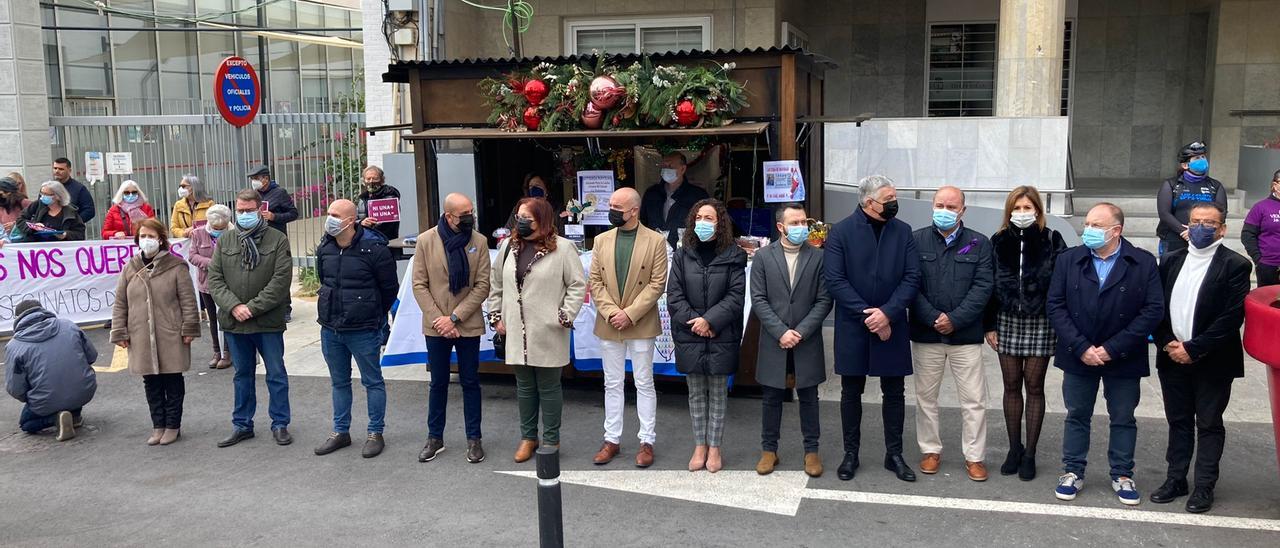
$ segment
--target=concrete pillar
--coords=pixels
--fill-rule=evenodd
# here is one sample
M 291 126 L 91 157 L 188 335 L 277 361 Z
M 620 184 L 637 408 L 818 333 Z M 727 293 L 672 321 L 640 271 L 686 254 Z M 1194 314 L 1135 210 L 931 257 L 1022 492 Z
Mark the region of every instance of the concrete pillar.
M 365 106 L 366 126 L 382 126 L 394 124 L 398 122 L 395 118 L 395 95 L 394 85 L 382 82 L 382 74 L 387 71 L 391 56 L 387 42 L 383 37 L 383 4 L 382 0 L 361 0 L 361 8 L 364 15 L 362 23 L 363 31 L 366 38 L 363 49 Z M 382 166 L 383 154 L 395 152 L 394 135 L 399 132 L 378 132 L 368 137 L 367 142 L 368 165 Z
M 1066 0 L 1001 0 L 998 39 L 995 114 L 1003 117 L 1026 116 L 1058 116 L 1060 112 L 1063 48 Z
M 34 194 L 40 183 L 50 177 L 51 151 L 47 86 L 44 65 L 39 0 L 0 0 L 0 177 L 14 170 L 22 173 L 27 181 L 28 192 Z

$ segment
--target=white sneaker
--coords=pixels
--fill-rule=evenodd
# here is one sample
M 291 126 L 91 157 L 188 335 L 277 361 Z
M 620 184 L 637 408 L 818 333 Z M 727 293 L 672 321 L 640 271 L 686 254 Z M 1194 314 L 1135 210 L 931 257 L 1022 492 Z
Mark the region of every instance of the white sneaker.
M 1133 506 L 1138 505 L 1141 501 L 1141 497 L 1133 480 L 1127 477 L 1121 477 L 1112 481 L 1112 487 L 1120 502 L 1126 505 Z
M 1083 479 L 1079 477 L 1074 473 L 1069 472 L 1063 474 L 1059 477 L 1058 484 L 1055 490 L 1055 495 L 1058 500 L 1070 501 L 1075 499 L 1079 491 L 1082 490 L 1084 484 Z

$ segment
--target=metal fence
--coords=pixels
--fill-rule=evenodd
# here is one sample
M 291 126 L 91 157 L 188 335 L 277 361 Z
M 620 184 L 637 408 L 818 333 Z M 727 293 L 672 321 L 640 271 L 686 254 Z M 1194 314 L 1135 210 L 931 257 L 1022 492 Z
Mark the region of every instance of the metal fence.
M 76 179 L 85 181 L 85 152 L 132 152 L 132 175 L 107 175 L 104 180 L 90 186 L 99 214 L 90 224 L 88 234 L 91 239 L 101 236 L 101 224 L 119 184 L 128 179 L 136 180 L 161 221 L 168 222 L 182 176 L 192 173 L 205 183 L 212 198 L 230 206 L 236 192 L 248 187 L 247 172 L 255 165 L 268 165 L 276 182 L 292 195 L 301 217 L 288 228 L 296 263 L 307 265 L 323 232 L 323 218 L 331 201 L 341 198 L 354 199 L 360 190 L 360 171 L 365 160 L 364 115 L 357 99 L 306 103 L 297 112 L 260 114 L 253 123 L 238 130 L 221 119 L 212 103 L 200 105 L 199 114 L 183 115 L 114 116 L 90 109 L 64 109 L 64 115 L 50 117 L 54 156 L 71 159 Z M 29 182 L 37 186 L 48 174 L 26 174 Z

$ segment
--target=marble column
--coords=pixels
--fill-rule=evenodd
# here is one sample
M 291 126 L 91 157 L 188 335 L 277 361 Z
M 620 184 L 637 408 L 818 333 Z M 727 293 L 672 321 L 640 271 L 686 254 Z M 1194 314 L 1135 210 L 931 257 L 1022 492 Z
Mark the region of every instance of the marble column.
M 29 193 L 50 175 L 51 151 L 46 77 L 44 67 L 42 34 L 38 0 L 0 0 L 0 176 L 16 170 L 27 178 Z
M 1002 117 L 1045 116 L 1058 116 L 1060 112 L 1063 47 L 1066 0 L 1001 0 L 998 43 L 995 114 Z

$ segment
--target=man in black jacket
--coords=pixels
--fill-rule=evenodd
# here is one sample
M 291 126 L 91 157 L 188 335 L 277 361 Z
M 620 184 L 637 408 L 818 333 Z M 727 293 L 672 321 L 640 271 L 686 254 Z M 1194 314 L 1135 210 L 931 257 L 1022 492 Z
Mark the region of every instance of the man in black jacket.
M 321 284 L 318 296 L 318 323 L 322 325 L 321 338 L 322 352 L 330 371 L 334 409 L 334 431 L 314 452 L 318 455 L 325 455 L 352 444 L 349 432 L 351 416 L 351 362 L 354 357 L 360 371 L 361 383 L 365 386 L 369 418 L 367 439 L 362 453 L 365 458 L 376 457 L 384 449 L 383 431 L 386 401 L 385 387 L 380 368 L 379 357 L 383 327 L 398 290 L 395 265 L 386 246 L 387 241 L 378 232 L 360 227 L 356 221 L 356 204 L 342 198 L 329 206 L 324 235 L 316 251 L 316 271 Z
M 398 189 L 385 183 L 385 175 L 383 170 L 376 166 L 370 165 L 363 170 L 362 175 L 365 187 L 358 196 L 356 201 L 357 209 L 357 219 L 362 227 L 379 232 L 389 241 L 399 238 L 400 221 L 380 222 L 369 216 L 369 202 L 373 200 L 395 199 L 398 203 L 401 197 Z M 391 253 L 393 259 L 399 260 L 403 257 L 401 248 L 392 248 Z
M 1250 289 L 1250 261 L 1222 245 L 1226 213 L 1213 203 L 1202 202 L 1190 209 L 1188 226 L 1190 248 L 1169 253 L 1159 267 L 1168 306 L 1164 318 L 1155 335 L 1157 345 L 1163 350 L 1156 357 L 1169 431 L 1167 454 L 1167 480 L 1149 497 L 1153 503 L 1168 503 L 1188 493 L 1187 474 L 1195 450 L 1195 488 L 1186 504 L 1186 510 L 1195 514 L 1211 510 L 1225 439 L 1223 415 L 1228 404 L 1233 380 L 1243 376 L 1243 356 L 1240 333 L 1244 318 L 1244 300 Z
M 913 235 L 920 258 L 921 286 L 909 310 L 909 316 L 918 410 L 916 416 L 918 443 L 923 456 L 920 467 L 924 474 L 937 474 L 942 450 L 938 418 L 938 394 L 945 371 L 949 365 L 956 383 L 963 420 L 962 450 L 968 477 L 974 481 L 986 481 L 987 473 L 983 463 L 986 438 L 985 406 L 987 389 L 982 360 L 983 313 L 994 287 L 991 244 L 985 236 L 964 226 L 961 220 L 965 210 L 965 196 L 959 188 L 945 185 L 936 191 L 933 200 L 933 225 L 914 231 Z
M 643 195 L 640 213 L 641 223 L 650 229 L 660 232 L 666 232 L 669 245 L 674 248 L 679 238 L 680 229 L 684 227 L 691 207 L 696 203 L 709 197 L 706 190 L 696 185 L 688 183 L 684 176 L 687 170 L 687 160 L 681 152 L 671 152 L 664 157 L 661 170 L 661 176 L 663 183 L 650 186 Z
M 272 180 L 269 168 L 264 165 L 258 167 L 248 174 L 252 188 L 260 193 L 262 202 L 267 206 L 261 217 L 268 222 L 268 226 L 288 235 L 287 224 L 298 219 L 299 213 L 293 200 L 289 193 Z
M 62 183 L 71 198 L 71 204 L 75 206 L 78 217 L 86 224 L 97 215 L 92 194 L 87 187 L 72 177 L 72 169 L 70 160 L 66 158 L 57 158 L 52 164 L 52 172 L 54 179 Z

